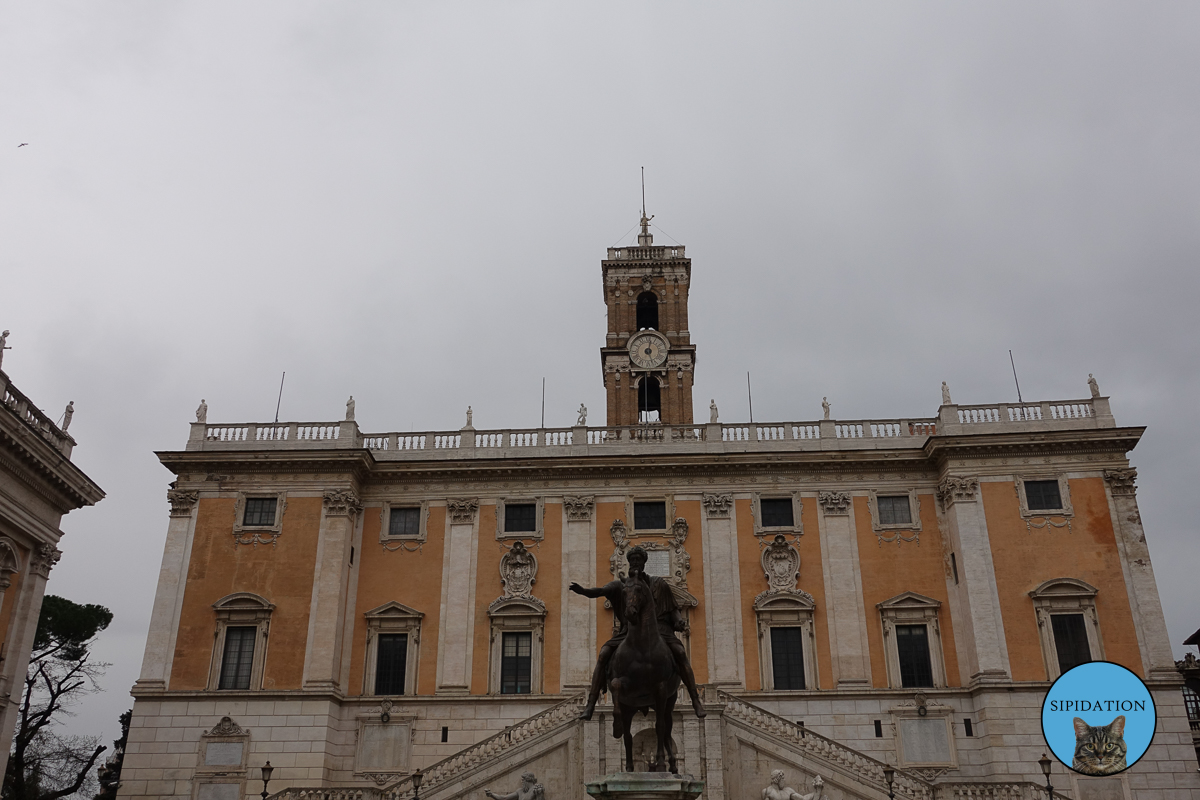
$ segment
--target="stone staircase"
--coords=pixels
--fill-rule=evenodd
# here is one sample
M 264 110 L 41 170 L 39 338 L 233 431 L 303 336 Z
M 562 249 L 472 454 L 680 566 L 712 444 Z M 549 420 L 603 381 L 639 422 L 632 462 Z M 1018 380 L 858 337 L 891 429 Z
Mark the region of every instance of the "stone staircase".
M 704 697 L 709 716 L 703 723 L 718 734 L 723 757 L 708 759 L 707 771 L 721 770 L 722 776 L 711 775 L 704 800 L 754 800 L 767 783 L 762 775 L 740 774 L 739 755 L 730 748 L 746 745 L 772 763 L 804 776 L 820 775 L 825 782 L 825 796 L 834 800 L 888 800 L 889 794 L 884 775 L 884 763 L 769 712 L 726 691 L 705 686 Z M 595 732 L 585 737 L 584 726 L 598 726 L 601 739 L 607 735 L 606 725 L 598 719 L 586 723 L 577 719 L 585 697 L 576 695 L 423 770 L 419 795 L 422 800 L 457 800 L 482 797 L 483 785 L 509 790 L 525 767 L 550 750 L 568 746 L 581 762 L 585 740 L 595 743 Z M 946 781 L 930 782 L 910 772 L 896 769 L 892 791 L 899 800 L 1045 800 L 1045 788 L 1031 782 Z M 289 787 L 270 796 L 270 800 L 417 800 L 411 775 L 384 787 Z M 582 783 L 599 776 L 585 775 L 580 764 L 569 783 L 581 787 L 572 798 L 546 789 L 551 800 L 577 800 L 582 797 Z M 724 787 L 739 787 L 732 795 Z M 1071 799 L 1055 791 L 1058 800 Z

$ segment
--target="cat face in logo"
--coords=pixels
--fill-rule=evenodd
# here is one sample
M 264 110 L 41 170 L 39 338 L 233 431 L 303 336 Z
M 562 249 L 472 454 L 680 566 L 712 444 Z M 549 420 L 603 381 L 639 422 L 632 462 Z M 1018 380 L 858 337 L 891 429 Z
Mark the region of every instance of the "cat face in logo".
M 1074 718 L 1076 742 L 1072 768 L 1078 772 L 1089 775 L 1109 775 L 1126 769 L 1126 753 L 1127 749 L 1123 736 L 1125 716 L 1120 714 L 1108 726 L 1091 726 L 1078 717 Z

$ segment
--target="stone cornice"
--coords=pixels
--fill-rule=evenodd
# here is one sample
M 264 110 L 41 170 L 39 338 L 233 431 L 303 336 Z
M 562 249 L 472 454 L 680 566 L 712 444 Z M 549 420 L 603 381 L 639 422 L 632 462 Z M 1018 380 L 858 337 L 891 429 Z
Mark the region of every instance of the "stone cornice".
M 1023 456 L 1050 456 L 1074 454 L 1119 453 L 1124 454 L 1135 448 L 1146 427 L 1124 427 L 1059 431 L 943 436 L 930 437 L 922 450 L 931 461 L 940 465 L 950 458 L 985 458 Z
M 0 465 L 35 492 L 63 513 L 99 502 L 105 495 L 102 489 L 80 469 L 10 413 L 0 414 Z

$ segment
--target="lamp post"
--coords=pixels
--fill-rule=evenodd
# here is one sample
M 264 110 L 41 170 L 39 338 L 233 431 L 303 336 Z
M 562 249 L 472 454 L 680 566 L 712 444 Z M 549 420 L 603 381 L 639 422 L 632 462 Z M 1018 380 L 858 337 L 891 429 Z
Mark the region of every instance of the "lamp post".
M 273 768 L 268 760 L 261 768 L 261 776 L 263 783 L 263 790 L 260 796 L 265 800 L 268 796 L 268 792 L 267 787 L 273 771 Z
M 1053 800 L 1053 789 L 1050 781 L 1050 777 L 1052 762 L 1044 752 L 1038 762 L 1044 775 L 1046 778 L 1046 787 L 1049 800 Z
M 894 800 L 894 790 L 895 770 L 890 764 L 886 764 L 883 769 L 885 780 L 887 784 L 889 800 Z
M 420 769 L 417 769 L 412 776 L 412 780 L 414 791 L 414 800 L 419 800 L 419 791 L 421 783 L 422 783 L 423 775 Z

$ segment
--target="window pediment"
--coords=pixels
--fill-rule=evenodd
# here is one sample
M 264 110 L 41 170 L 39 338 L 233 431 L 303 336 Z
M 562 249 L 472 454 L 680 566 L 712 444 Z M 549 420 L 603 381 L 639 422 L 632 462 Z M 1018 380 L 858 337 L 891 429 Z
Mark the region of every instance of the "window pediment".
M 394 601 L 389 602 L 364 613 L 364 617 L 370 620 L 419 620 L 424 617 L 424 613 Z
M 899 595 L 877 604 L 877 608 L 884 610 L 890 609 L 895 610 L 913 609 L 940 608 L 941 602 L 935 599 L 909 591 L 907 591 Z
M 1036 599 L 1047 599 L 1056 597 L 1065 598 L 1094 598 L 1098 592 L 1097 588 L 1081 580 L 1066 577 L 1047 580 L 1033 590 L 1029 592 L 1029 596 Z
M 534 616 L 543 617 L 547 614 L 545 605 L 539 598 L 531 597 L 499 597 L 488 606 L 488 613 L 490 617 L 501 617 L 516 616 L 525 617 Z
M 759 611 L 805 611 L 810 612 L 815 609 L 815 602 L 813 596 L 806 592 L 793 590 L 785 590 L 776 592 L 764 592 L 757 596 L 754 603 L 754 610 Z

